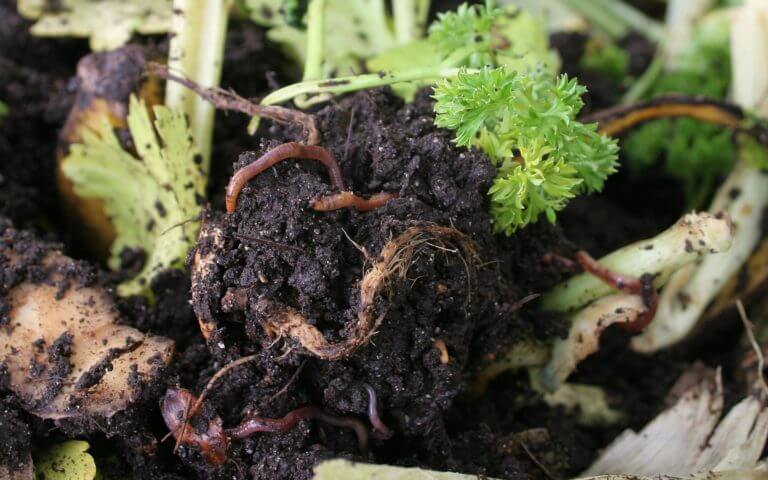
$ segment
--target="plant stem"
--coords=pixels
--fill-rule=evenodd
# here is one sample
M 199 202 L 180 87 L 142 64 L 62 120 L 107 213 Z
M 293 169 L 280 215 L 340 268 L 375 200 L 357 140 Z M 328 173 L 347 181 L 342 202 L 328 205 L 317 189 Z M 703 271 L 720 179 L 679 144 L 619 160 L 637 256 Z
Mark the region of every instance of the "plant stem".
M 643 73 L 632 85 L 622 97 L 621 103 L 626 104 L 634 103 L 640 101 L 647 93 L 662 73 L 664 64 L 664 58 L 662 54 L 656 54 L 650 64 Z
M 649 18 L 638 10 L 619 0 L 559 0 L 559 2 L 583 17 L 614 40 L 620 39 L 633 30 L 642 34 L 651 41 L 658 43 L 664 40 L 664 31 L 662 26 L 656 21 Z
M 704 252 L 718 252 L 726 250 L 730 247 L 733 234 L 731 222 L 727 216 L 718 216 L 707 213 L 687 214 L 674 225 L 654 238 L 640 241 L 622 248 L 600 259 L 599 262 L 603 267 L 624 275 L 639 277 L 644 274 L 652 274 L 657 276 L 654 282 L 657 286 L 663 284 L 672 273 L 684 265 L 694 261 Z M 555 287 L 542 297 L 542 309 L 565 312 L 574 310 L 615 291 L 610 286 L 591 274 L 581 274 Z
M 652 352 L 680 341 L 693 329 L 711 300 L 715 297 L 731 276 L 737 274 L 752 252 L 762 236 L 761 226 L 762 212 L 768 204 L 768 175 L 751 164 L 749 148 L 742 144 L 739 148 L 739 162 L 719 190 L 709 211 L 728 211 L 737 226 L 731 250 L 721 255 L 708 255 L 697 265 L 688 267 L 674 275 L 662 293 L 657 318 L 642 335 L 635 337 L 632 342 L 632 348 L 638 351 Z M 764 4 L 747 2 L 733 16 L 731 32 L 732 89 L 734 101 L 744 108 L 754 109 L 763 117 L 768 116 L 768 111 L 761 111 L 768 88 L 768 69 L 764 60 L 768 54 L 768 23 L 766 16 L 768 9 Z M 732 192 L 739 192 L 735 199 Z M 764 147 L 756 146 L 761 150 L 765 153 Z
M 224 46 L 231 0 L 174 0 L 174 12 L 168 62 L 169 69 L 206 87 L 217 87 L 220 79 Z M 166 106 L 172 109 L 180 109 L 186 113 L 190 123 L 190 129 L 199 152 L 202 156 L 204 172 L 209 170 L 215 108 L 209 103 L 184 86 L 175 82 L 169 82 L 166 87 Z
M 326 0 L 312 0 L 308 6 L 307 15 L 307 54 L 305 62 L 302 80 L 305 81 L 323 78 L 323 65 L 325 45 L 325 10 Z
M 416 81 L 455 77 L 462 69 L 449 67 L 429 67 L 431 68 L 416 69 L 403 72 L 384 74 L 366 74 L 328 79 L 305 81 L 284 87 L 269 94 L 261 101 L 261 105 L 273 105 L 289 101 L 303 95 L 307 96 L 306 102 L 311 105 L 317 101 L 324 101 L 324 94 L 339 94 L 400 83 Z M 248 127 L 249 133 L 253 134 L 258 126 L 259 117 L 253 117 Z
M 306 37 L 307 47 L 307 55 L 305 61 L 302 81 L 308 81 L 320 79 L 324 77 L 323 66 L 325 50 L 325 12 L 326 0 L 312 0 L 308 6 L 307 15 L 307 33 Z M 306 96 L 297 96 L 294 101 L 299 108 L 303 109 L 311 105 L 311 104 Z
M 761 236 L 761 222 L 763 207 L 768 199 L 768 175 L 756 170 L 741 160 L 718 192 L 714 205 L 730 213 L 737 227 L 730 250 L 720 255 L 706 255 L 698 265 L 694 265 L 675 274 L 667 287 L 663 291 L 656 320 L 650 324 L 646 331 L 632 340 L 632 348 L 638 351 L 651 352 L 678 342 L 692 329 L 707 306 L 730 277 L 737 272 L 748 258 Z M 729 199 L 732 191 L 741 191 L 735 200 Z
M 430 0 L 392 0 L 392 6 L 396 39 L 398 45 L 404 45 L 421 37 L 423 33 L 430 4 Z

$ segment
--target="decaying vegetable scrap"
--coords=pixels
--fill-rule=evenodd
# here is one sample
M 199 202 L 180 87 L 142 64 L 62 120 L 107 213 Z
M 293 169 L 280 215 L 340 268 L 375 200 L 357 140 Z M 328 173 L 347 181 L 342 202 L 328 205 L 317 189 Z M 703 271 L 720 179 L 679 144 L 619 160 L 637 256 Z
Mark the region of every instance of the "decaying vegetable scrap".
M 115 304 L 107 291 L 97 285 L 91 269 L 65 255 L 55 247 L 35 240 L 31 234 L 17 231 L 3 224 L 0 239 L 0 266 L 3 272 L 0 303 L 3 315 L 0 324 L 0 360 L 7 375 L 7 387 L 15 393 L 28 411 L 41 418 L 55 420 L 109 418 L 125 410 L 141 398 L 145 389 L 157 379 L 171 359 L 174 343 L 165 338 L 142 333 L 134 328 L 118 324 L 119 317 Z

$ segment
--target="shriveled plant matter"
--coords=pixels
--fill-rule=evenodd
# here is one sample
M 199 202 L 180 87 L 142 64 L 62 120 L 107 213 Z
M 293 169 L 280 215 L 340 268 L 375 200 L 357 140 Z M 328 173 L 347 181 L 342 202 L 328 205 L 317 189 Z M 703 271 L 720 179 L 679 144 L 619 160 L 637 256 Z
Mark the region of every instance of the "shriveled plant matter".
M 8 385 L 31 413 L 45 419 L 60 420 L 72 418 L 109 418 L 122 411 L 141 398 L 144 388 L 156 380 L 171 359 L 174 343 L 166 338 L 145 334 L 131 327 L 118 324 L 119 316 L 111 296 L 94 282 L 93 272 L 52 246 L 37 242 L 32 236 L 4 225 L 0 245 L 4 283 L 2 287 L 3 322 L 0 331 L 1 358 L 8 375 Z

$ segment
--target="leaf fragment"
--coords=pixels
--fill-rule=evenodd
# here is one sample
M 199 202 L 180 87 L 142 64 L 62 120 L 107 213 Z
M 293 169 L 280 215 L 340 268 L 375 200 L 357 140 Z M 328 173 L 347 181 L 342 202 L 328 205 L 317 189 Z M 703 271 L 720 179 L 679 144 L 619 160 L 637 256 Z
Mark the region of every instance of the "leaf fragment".
M 30 30 L 35 35 L 45 37 L 89 37 L 91 49 L 97 51 L 114 49 L 126 44 L 134 33 L 147 34 L 158 34 L 167 32 L 170 28 L 172 15 L 172 0 L 61 0 L 57 2 L 51 2 L 44 0 L 19 0 L 17 5 L 20 13 L 26 18 L 37 21 Z

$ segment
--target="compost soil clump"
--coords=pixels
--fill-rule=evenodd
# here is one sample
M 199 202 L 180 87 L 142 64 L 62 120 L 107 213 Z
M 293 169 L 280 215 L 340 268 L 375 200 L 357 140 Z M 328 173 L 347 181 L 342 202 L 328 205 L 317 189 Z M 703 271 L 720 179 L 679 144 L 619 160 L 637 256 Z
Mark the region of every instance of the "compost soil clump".
M 313 403 L 337 415 L 364 417 L 368 408 L 367 385 L 375 390 L 385 423 L 397 433 L 396 441 L 374 441 L 369 452 L 358 452 L 350 431 L 307 425 L 286 435 L 261 435 L 234 447 L 257 478 L 305 478 L 307 464 L 331 456 L 465 470 L 454 454 L 454 433 L 446 420 L 479 360 L 509 344 L 509 340 L 563 332 L 559 319 L 532 321 L 513 304 L 527 295 L 545 290 L 560 278 L 560 273 L 539 261 L 545 253 L 568 248 L 558 229 L 544 222 L 508 238 L 494 235 L 485 194 L 496 171 L 482 153 L 455 148 L 448 132 L 434 128 L 430 90 L 421 91 L 415 102 L 406 105 L 387 90 L 374 90 L 353 95 L 317 112 L 322 145 L 338 160 L 347 188 L 364 197 L 384 190 L 398 196 L 370 213 L 347 209 L 318 213 L 309 206 L 312 200 L 332 192 L 326 170 L 315 161 L 287 160 L 258 175 L 241 192 L 234 214 L 208 214 L 203 223 L 220 227 L 224 241 L 218 246 L 204 240 L 197 248 L 216 257 L 216 271 L 192 287 L 203 292 L 194 308 L 213 312 L 220 320 L 208 347 L 222 362 L 255 353 L 259 359 L 234 373 L 216 389 L 214 402 L 225 419 L 237 420 L 244 408 L 279 417 L 292 407 Z M 369 340 L 334 362 L 312 355 L 294 338 L 277 336 L 268 328 L 276 311 L 289 309 L 305 317 L 330 343 L 342 342 L 358 318 L 361 299 L 360 282 L 387 245 L 411 229 L 438 227 L 452 230 L 469 244 L 475 255 L 435 235 L 417 247 L 404 277 L 392 278 L 375 301 L 375 315 L 384 318 Z M 281 142 L 300 140 L 299 133 L 273 127 L 259 151 L 242 153 L 235 168 L 244 167 Z M 485 472 L 489 465 L 472 465 L 468 471 Z M 288 389 L 277 399 L 264 403 L 287 385 Z M 299 378 L 291 380 L 300 367 Z
M 363 197 L 386 191 L 398 197 L 369 213 L 347 209 L 316 213 L 311 201 L 335 191 L 322 164 L 305 160 L 287 160 L 262 173 L 245 186 L 234 214 L 223 214 L 224 186 L 231 173 L 283 142 L 303 140 L 301 131 L 263 122 L 261 142 L 245 133 L 240 115 L 218 113 L 210 187 L 211 205 L 203 221 L 222 229 L 224 241 L 219 247 L 202 240 L 197 249 L 215 254 L 215 271 L 198 285 L 190 285 L 187 273 L 164 273 L 154 280 L 155 304 L 136 298 L 120 300 L 121 322 L 174 339 L 178 351 L 168 373 L 147 391 L 147 396 L 105 431 L 88 424 L 65 424 L 64 434 L 89 440 L 95 455 L 118 452 L 113 464 L 98 468 L 137 478 L 209 478 L 308 479 L 318 461 L 330 458 L 429 467 L 503 478 L 567 478 L 580 472 L 623 426 L 603 431 L 578 425 L 576 413 L 546 406 L 522 373 L 503 373 L 480 399 L 467 397 L 467 387 L 482 362 L 516 340 L 565 334 L 563 320 L 536 312 L 533 303 L 520 306 L 518 300 L 547 290 L 566 274 L 540 261 L 547 252 L 567 255 L 586 246 L 595 256 L 672 224 L 653 215 L 666 199 L 651 202 L 623 197 L 629 177 L 612 177 L 606 196 L 578 199 L 562 215 L 559 228 L 541 220 L 510 237 L 493 234 L 486 195 L 496 171 L 483 153 L 456 148 L 449 132 L 435 128 L 430 89 L 421 90 L 414 103 L 405 104 L 384 88 L 351 95 L 316 109 L 322 144 L 338 161 L 347 187 Z M 10 111 L 0 123 L 0 216 L 10 217 L 15 227 L 63 241 L 66 253 L 80 253 L 60 218 L 55 183 L 56 128 L 65 119 L 77 86 L 71 83 L 78 59 L 87 53 L 87 42 L 33 39 L 11 0 L 0 0 L 0 92 Z M 262 433 L 230 443 L 226 465 L 214 469 L 201 458 L 197 449 L 184 444 L 174 453 L 174 439 L 158 442 L 167 432 L 158 407 L 164 387 L 178 385 L 199 393 L 211 376 L 226 363 L 251 354 L 255 360 L 232 371 L 212 389 L 194 424 L 199 427 L 218 415 L 226 427 L 237 425 L 248 413 L 277 418 L 300 406 L 313 405 L 332 415 L 368 421 L 369 387 L 375 392 L 382 420 L 395 434 L 389 440 L 369 438 L 368 449 L 360 450 L 354 432 L 314 420 L 302 421 L 288 433 Z M 309 352 L 297 338 L 274 329 L 274 312 L 290 309 L 305 318 L 331 344 L 343 343 L 360 317 L 362 279 L 373 268 L 388 244 L 413 228 L 453 228 L 471 249 L 437 236 L 422 237 L 403 276 L 393 275 L 375 297 L 370 311 L 380 321 L 366 340 L 340 359 L 327 361 Z M 634 427 L 641 425 L 662 407 L 664 393 L 686 363 L 678 353 L 651 358 L 654 369 L 643 369 L 638 356 L 615 354 L 626 346 L 626 333 L 608 332 L 606 349 L 580 367 L 579 380 L 607 387 Z M 278 83 L 291 76 L 282 70 L 284 59 L 266 42 L 264 32 L 247 22 L 234 22 L 228 39 L 222 84 L 249 98 L 268 90 L 267 73 Z M 0 439 L 0 463 L 12 464 L 29 454 L 32 445 L 46 445 L 65 438 L 44 422 L 24 413 L 16 399 L 9 395 L 0 401 L 0 420 L 7 429 Z M 204 345 L 190 301 L 190 287 L 202 290 L 205 306 L 217 314 L 216 334 Z M 585 74 L 594 107 L 613 103 L 617 86 Z M 564 62 L 566 70 L 577 65 L 582 52 L 577 49 Z M 118 277 L 96 275 L 88 280 L 111 286 Z M 42 244 L 30 241 L 30 253 Z

